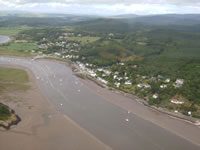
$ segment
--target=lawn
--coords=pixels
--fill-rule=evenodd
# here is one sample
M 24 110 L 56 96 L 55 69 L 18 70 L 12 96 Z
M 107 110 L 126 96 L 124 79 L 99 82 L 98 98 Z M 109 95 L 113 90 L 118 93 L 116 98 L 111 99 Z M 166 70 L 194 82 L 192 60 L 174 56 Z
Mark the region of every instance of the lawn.
M 19 27 L 0 27 L 0 35 L 4 35 L 13 36 L 17 35 L 19 32 L 26 30 L 31 29 L 31 27 L 23 26 Z
M 9 111 L 8 107 L 7 107 L 0 103 L 0 120 L 8 120 L 11 115 L 10 111 Z
M 1 99 L 5 100 L 6 99 L 10 99 L 13 101 L 15 100 L 9 95 L 12 94 L 17 91 L 24 91 L 28 89 L 29 87 L 29 85 L 25 84 L 29 82 L 29 78 L 27 73 L 23 70 L 19 69 L 11 68 L 0 67 L 0 91 Z M 11 115 L 9 110 L 8 107 L 7 107 L 0 103 L 0 120 L 5 120 L 9 119 L 10 115 Z
M 22 56 L 32 56 L 31 50 L 33 50 L 37 49 L 37 44 L 35 43 L 33 43 L 19 42 L 15 43 L 13 42 L 5 45 L 1 45 L 0 48 L 0 55 L 7 55 Z
M 9 68 L 0 67 L 0 82 L 10 82 L 14 83 L 12 82 L 17 83 L 25 83 L 29 82 L 29 79 L 27 73 L 23 70 L 19 69 Z
M 94 42 L 100 39 L 100 37 L 95 37 L 86 36 L 82 37 L 72 37 L 67 40 L 71 40 L 81 42 L 82 46 L 83 45 Z

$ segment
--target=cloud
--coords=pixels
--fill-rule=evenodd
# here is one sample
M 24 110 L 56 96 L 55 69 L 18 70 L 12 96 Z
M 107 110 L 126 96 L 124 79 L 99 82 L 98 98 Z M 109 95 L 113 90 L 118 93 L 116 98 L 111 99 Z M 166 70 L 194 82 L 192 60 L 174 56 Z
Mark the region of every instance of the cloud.
M 123 4 L 161 4 L 178 5 L 194 5 L 194 6 L 198 4 L 199 6 L 200 2 L 199 0 L 0 0 L 2 1 L 9 2 L 15 4 L 21 4 L 38 3 L 54 3 L 71 4 L 104 4 Z
M 154 14 L 177 13 L 200 13 L 200 0 L 0 0 L 1 11 L 2 10 L 17 10 L 37 12 L 63 13 L 78 14 L 88 14 L 107 15 L 126 14 L 130 13 L 135 14 L 140 14 L 144 15 L 149 14 Z

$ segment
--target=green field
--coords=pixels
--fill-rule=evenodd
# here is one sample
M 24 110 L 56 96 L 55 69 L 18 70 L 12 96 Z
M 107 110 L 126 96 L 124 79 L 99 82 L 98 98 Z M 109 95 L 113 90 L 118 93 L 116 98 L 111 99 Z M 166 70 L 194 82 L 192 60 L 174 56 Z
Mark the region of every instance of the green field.
M 17 35 L 19 32 L 26 30 L 31 29 L 31 27 L 23 26 L 21 27 L 0 27 L 0 35 L 4 35 L 13 36 Z
M 0 67 L 0 94 L 2 98 L 2 99 L 6 100 L 11 99 L 13 102 L 14 100 L 14 98 L 12 98 L 8 95 L 11 93 L 18 91 L 23 91 L 27 89 L 28 89 L 29 86 L 26 83 L 30 82 L 27 74 L 24 70 L 18 69 L 8 68 Z M 9 119 L 10 115 L 11 115 L 7 107 L 3 105 L 0 102 L 0 120 L 5 120 Z
M 11 115 L 11 114 L 8 108 L 2 104 L 0 104 L 0 120 L 8 120 Z
M 23 70 L 19 69 L 7 68 L 0 67 L 0 82 L 10 82 L 14 83 L 12 82 L 17 83 L 25 83 L 29 82 L 29 79 L 27 73 Z
M 33 55 L 29 52 L 32 50 L 38 49 L 37 48 L 37 44 L 35 43 L 8 43 L 10 44 L 1 45 L 0 48 L 0 55 L 7 55 L 22 56 L 31 56 Z
M 100 37 L 92 37 L 87 36 L 83 37 L 72 37 L 67 40 L 70 40 L 79 42 L 83 45 L 94 42 L 100 39 Z

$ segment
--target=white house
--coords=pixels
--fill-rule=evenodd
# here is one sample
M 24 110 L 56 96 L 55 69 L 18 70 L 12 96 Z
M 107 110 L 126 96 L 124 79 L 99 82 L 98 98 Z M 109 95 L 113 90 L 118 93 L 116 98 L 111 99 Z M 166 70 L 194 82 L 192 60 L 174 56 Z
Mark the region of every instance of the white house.
M 126 80 L 125 85 L 131 85 L 132 84 L 131 81 L 127 81 Z
M 146 88 L 150 88 L 152 87 L 148 84 L 147 84 L 142 85 Z
M 152 98 L 157 99 L 159 95 L 157 93 L 152 96 L 154 97 Z
M 116 87 L 119 87 L 121 85 L 119 84 L 121 83 L 117 82 L 115 83 Z
M 167 85 L 165 84 L 161 85 L 160 84 L 160 88 L 167 88 Z
M 109 82 L 99 77 L 97 79 L 103 83 L 106 84 Z
M 184 79 L 177 79 L 174 85 L 174 87 L 178 88 L 182 87 L 182 86 L 184 83 Z
M 164 81 L 167 83 L 169 83 L 171 81 L 170 78 L 168 78 Z
M 143 86 L 143 84 L 137 84 L 137 87 L 142 88 Z
M 170 99 L 171 103 L 178 104 L 184 104 L 184 101 L 182 101 L 175 99 L 171 99 L 171 101 Z

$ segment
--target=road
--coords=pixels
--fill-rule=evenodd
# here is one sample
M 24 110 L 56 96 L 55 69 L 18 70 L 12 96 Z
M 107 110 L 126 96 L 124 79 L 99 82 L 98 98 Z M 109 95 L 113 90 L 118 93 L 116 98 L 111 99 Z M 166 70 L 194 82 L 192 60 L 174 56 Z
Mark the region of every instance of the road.
M 162 150 L 199 150 L 200 148 L 198 145 L 191 142 L 147 120 L 134 113 L 132 113 L 121 107 L 110 102 L 102 95 L 97 94 L 93 89 L 87 87 L 80 79 L 73 75 L 71 68 L 62 63 L 46 60 L 33 60 L 29 59 L 0 56 L 0 64 L 18 65 L 29 68 L 33 73 L 37 79 L 37 83 L 42 92 L 48 97 L 51 103 L 55 106 L 56 110 L 69 117 L 74 121 L 81 127 L 88 131 L 91 134 L 115 150 Z M 200 136 L 199 129 L 197 131 Z

